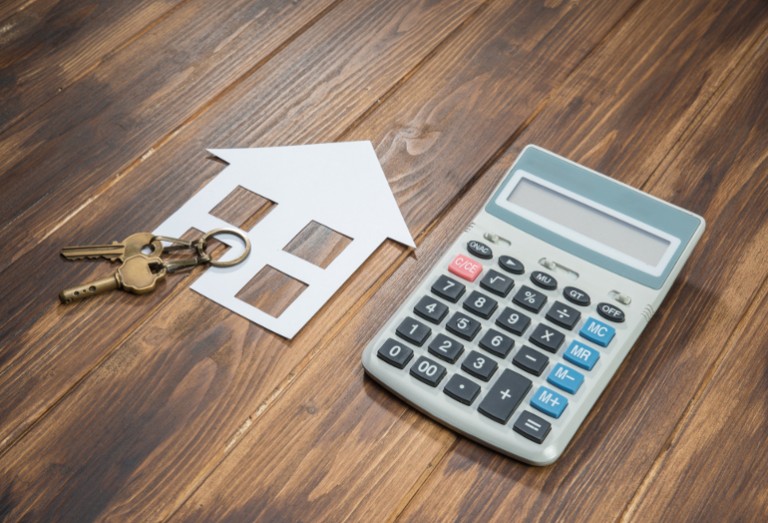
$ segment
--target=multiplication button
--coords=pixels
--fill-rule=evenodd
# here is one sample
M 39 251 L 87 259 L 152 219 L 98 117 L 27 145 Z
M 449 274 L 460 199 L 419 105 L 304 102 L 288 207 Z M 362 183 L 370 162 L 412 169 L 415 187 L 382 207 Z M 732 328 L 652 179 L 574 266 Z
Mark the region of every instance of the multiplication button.
M 523 399 L 532 386 L 532 382 L 523 376 L 513 371 L 506 369 L 501 375 L 488 392 L 478 408 L 479 412 L 493 420 L 503 424 L 507 423 L 512 414 Z
M 565 336 L 561 333 L 551 328 L 544 324 L 538 324 L 529 338 L 531 342 L 539 347 L 551 352 L 555 353 L 563 343 Z

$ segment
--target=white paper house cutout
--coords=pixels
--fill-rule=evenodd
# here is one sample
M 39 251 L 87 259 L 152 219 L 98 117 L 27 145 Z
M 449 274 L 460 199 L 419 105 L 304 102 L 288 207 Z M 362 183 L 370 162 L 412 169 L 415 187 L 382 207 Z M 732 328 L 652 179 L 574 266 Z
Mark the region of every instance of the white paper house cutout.
M 366 141 L 253 149 L 214 149 L 208 151 L 230 164 L 225 169 L 155 230 L 158 235 L 181 236 L 192 227 L 204 232 L 217 228 L 238 228 L 210 214 L 211 210 L 239 186 L 277 203 L 247 234 L 252 244 L 252 253 L 243 263 L 229 268 L 210 267 L 192 286 L 193 290 L 246 318 L 286 338 L 292 338 L 387 237 L 411 247 L 415 246 L 370 142 Z M 237 294 L 266 264 L 308 285 L 301 294 L 276 318 L 237 298 Z M 324 269 L 283 250 L 286 245 L 313 220 L 351 239 L 345 249 Z M 240 251 L 236 245 L 227 256 L 233 259 Z

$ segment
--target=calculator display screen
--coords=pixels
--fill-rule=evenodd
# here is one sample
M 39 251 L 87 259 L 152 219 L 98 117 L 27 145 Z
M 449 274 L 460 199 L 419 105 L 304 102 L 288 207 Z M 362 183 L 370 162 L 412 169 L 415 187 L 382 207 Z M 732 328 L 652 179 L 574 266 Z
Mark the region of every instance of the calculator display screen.
M 563 188 L 524 173 L 512 186 L 506 198 L 510 209 L 525 218 L 535 222 L 565 237 L 578 241 L 587 247 L 610 257 L 618 261 L 655 275 L 661 274 L 679 242 L 674 238 L 615 210 L 608 208 Z

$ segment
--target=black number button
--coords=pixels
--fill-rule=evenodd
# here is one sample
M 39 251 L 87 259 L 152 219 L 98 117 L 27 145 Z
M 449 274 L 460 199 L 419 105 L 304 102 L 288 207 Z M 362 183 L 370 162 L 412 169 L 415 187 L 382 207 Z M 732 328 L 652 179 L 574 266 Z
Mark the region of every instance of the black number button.
M 510 352 L 514 345 L 514 341 L 510 338 L 493 329 L 488 329 L 479 342 L 479 346 L 485 350 L 504 359 Z
M 421 356 L 410 369 L 410 374 L 421 381 L 433 387 L 437 386 L 446 373 L 446 369 L 441 365 L 428 358 Z
M 548 364 L 549 358 L 537 351 L 524 345 L 518 352 L 513 359 L 513 364 L 520 368 L 527 371 L 536 376 L 540 376 Z
M 523 411 L 514 424 L 513 429 L 520 434 L 536 443 L 542 443 L 550 431 L 551 427 L 551 424 L 542 418 L 527 411 Z
M 445 275 L 441 275 L 431 288 L 431 291 L 438 296 L 443 298 L 455 304 L 463 294 L 465 290 L 465 286 L 457 281 Z
M 428 351 L 434 355 L 442 359 L 451 363 L 455 362 L 463 351 L 463 345 L 457 341 L 443 334 L 438 334 L 428 346 Z
M 484 415 L 500 423 L 505 424 L 532 386 L 532 382 L 523 376 L 513 371 L 506 369 L 501 375 L 488 392 L 483 400 L 477 408 Z
M 463 303 L 463 308 L 485 319 L 489 318 L 496 309 L 497 307 L 497 302 L 489 297 L 477 291 L 473 291 Z
M 413 355 L 413 351 L 405 345 L 390 338 L 386 340 L 377 353 L 378 357 L 388 363 L 400 369 L 403 369 Z
M 422 323 L 412 318 L 408 317 L 404 320 L 403 320 L 396 330 L 397 335 L 406 340 L 418 346 L 422 346 L 425 341 L 431 334 L 431 329 Z
M 467 249 L 469 253 L 479 258 L 484 259 L 490 259 L 493 257 L 493 253 L 490 247 L 483 243 L 478 241 L 472 240 L 467 243 Z
M 445 318 L 448 312 L 448 306 L 429 296 L 423 296 L 417 304 L 414 309 L 415 314 L 433 323 L 438 324 Z
M 556 301 L 549 310 L 546 315 L 546 318 L 555 324 L 564 328 L 572 329 L 580 319 L 581 313 L 575 309 L 558 301 Z
M 447 383 L 444 389 L 444 393 L 456 400 L 469 406 L 475 399 L 480 391 L 480 386 L 462 375 L 454 374 Z
M 459 312 L 456 312 L 445 326 L 447 330 L 466 340 L 471 341 L 474 339 L 481 327 L 479 322 Z
M 563 296 L 570 302 L 580 306 L 587 306 L 591 304 L 591 300 L 588 294 L 581 290 L 577 288 L 568 286 L 563 289 Z
M 534 344 L 550 352 L 556 352 L 562 344 L 564 340 L 564 335 L 556 330 L 551 328 L 544 324 L 539 324 L 534 330 L 529 339 Z
M 547 301 L 547 296 L 527 286 L 522 286 L 513 299 L 515 303 L 533 312 L 539 312 Z
M 536 285 L 546 290 L 553 290 L 557 288 L 557 280 L 549 274 L 539 271 L 534 271 L 530 277 L 531 281 Z
M 462 363 L 462 370 L 484 381 L 488 381 L 497 369 L 498 365 L 492 358 L 476 351 L 471 351 Z
M 515 258 L 506 255 L 499 258 L 499 266 L 506 271 L 515 274 L 523 274 L 525 271 L 525 267 L 520 261 Z
M 597 311 L 602 317 L 607 319 L 613 322 L 620 323 L 625 321 L 625 316 L 624 312 L 620 309 L 608 303 L 599 303 L 597 306 Z
M 485 275 L 480 282 L 480 286 L 488 291 L 501 297 L 506 297 L 514 285 L 514 280 L 511 278 L 503 275 L 495 270 L 491 269 Z
M 527 316 L 510 308 L 505 308 L 496 320 L 496 325 L 516 335 L 521 335 L 527 328 L 531 322 L 531 319 Z

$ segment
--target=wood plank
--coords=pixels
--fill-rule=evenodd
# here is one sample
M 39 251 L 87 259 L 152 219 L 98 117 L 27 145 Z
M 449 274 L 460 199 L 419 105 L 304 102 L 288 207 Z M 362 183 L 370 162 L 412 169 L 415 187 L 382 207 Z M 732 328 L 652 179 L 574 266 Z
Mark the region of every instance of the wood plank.
M 437 520 L 457 513 L 490 520 L 506 519 L 512 512 L 521 518 L 613 520 L 619 517 L 672 434 L 690 399 L 717 360 L 723 339 L 727 340 L 754 299 L 755 284 L 764 280 L 768 271 L 761 254 L 768 249 L 764 215 L 746 224 L 743 219 L 768 190 L 768 183 L 762 173 L 765 162 L 764 133 L 766 113 L 765 84 L 766 62 L 764 8 L 746 15 L 753 19 L 753 37 L 746 33 L 739 47 L 749 54 L 736 52 L 734 30 L 750 25 L 748 20 L 716 18 L 701 5 L 700 20 L 712 28 L 704 32 L 711 39 L 713 31 L 722 30 L 741 69 L 729 73 L 727 96 L 718 90 L 702 112 L 703 118 L 693 118 L 693 124 L 670 154 L 663 151 L 668 140 L 658 139 L 660 150 L 650 151 L 632 143 L 630 133 L 616 144 L 612 125 L 604 129 L 585 121 L 588 115 L 566 121 L 554 105 L 522 135 L 521 141 L 554 142 L 552 130 L 555 123 L 569 141 L 578 127 L 586 130 L 587 144 L 574 144 L 575 158 L 591 158 L 596 167 L 629 179 L 640 179 L 631 162 L 645 166 L 648 156 L 663 160 L 645 190 L 703 215 L 708 221 L 708 230 L 681 278 L 642 337 L 560 461 L 544 469 L 530 468 L 492 454 L 463 439 L 439 465 L 402 514 L 404 520 Z M 631 76 L 618 75 L 630 93 L 619 91 L 614 96 L 630 113 L 644 114 L 651 122 L 660 118 L 642 105 L 649 84 L 665 85 L 665 75 L 685 76 L 686 70 L 670 72 L 664 61 L 656 68 L 662 76 L 650 75 L 637 84 Z M 576 103 L 601 118 L 614 113 L 571 94 Z M 666 101 L 654 110 L 668 113 L 680 103 L 667 94 Z M 587 63 L 595 78 L 605 78 L 600 67 Z M 612 157 L 623 168 L 617 172 L 606 168 Z M 443 492 L 445 503 L 434 504 L 435 492 Z M 688 40 L 682 30 L 671 32 L 674 39 Z M 680 123 L 672 119 L 669 128 L 679 127 Z M 663 135 L 665 129 L 658 125 L 653 129 Z M 761 48 L 754 48 L 755 37 L 761 41 Z M 683 90 L 700 88 L 678 84 Z M 721 63 L 727 64 L 729 57 L 722 54 Z M 721 54 L 715 43 L 710 52 Z M 584 92 L 592 91 L 590 84 L 584 84 Z M 675 47 L 666 46 L 675 57 Z M 689 61 L 692 70 L 698 61 Z M 706 74 L 713 76 L 711 64 Z M 619 38 L 626 45 L 632 41 Z
M 4 269 L 81 208 L 153 152 L 189 120 L 197 115 L 242 77 L 249 74 L 338 0 L 297 3 L 278 0 L 238 0 L 221 4 L 203 0 L 190 0 L 139 39 L 110 56 L 95 70 L 75 82 L 52 101 L 31 114 L 0 136 L 0 179 L 4 188 L 4 197 L 0 211 L 1 232 L 16 247 L 14 254 L 0 261 L 0 270 Z
M 209 460 L 219 457 L 243 420 L 265 401 L 307 353 L 188 291 L 179 300 L 155 308 L 156 303 L 120 296 L 106 304 L 83 303 L 78 309 L 52 311 L 50 304 L 42 306 L 42 318 L 24 328 L 39 335 L 40 352 L 13 363 L 14 380 L 33 385 L 17 398 L 22 402 L 29 394 L 46 409 L 85 374 L 79 367 L 95 362 L 132 330 L 138 332 L 88 379 L 87 395 L 106 385 L 114 392 L 105 412 L 88 406 L 77 415 L 96 416 L 84 425 L 68 423 L 72 410 L 63 404 L 53 411 L 63 439 L 49 457 L 56 463 L 94 460 L 100 462 L 66 485 L 48 482 L 46 467 L 25 469 L 11 463 L 17 445 L 4 455 L 5 475 L 14 484 L 8 497 L 9 514 L 24 514 L 35 505 L 44 513 L 49 510 L 80 516 L 129 511 L 138 519 L 158 518 L 177 505 L 198 482 Z M 51 245 L 86 229 L 94 231 L 106 221 L 131 228 L 148 220 L 158 221 L 221 167 L 217 164 L 199 168 L 201 143 L 230 139 L 229 146 L 261 140 L 286 143 L 299 131 L 299 139 L 321 140 L 330 132 L 340 133 L 424 58 L 478 6 L 458 1 L 434 6 L 429 2 L 345 2 L 335 17 L 325 17 L 273 58 L 260 74 L 232 90 L 208 116 L 183 131 L 166 146 L 177 163 L 158 153 L 141 165 L 144 186 L 160 181 L 164 185 L 149 201 L 133 179 L 111 189 L 123 199 L 107 194 L 89 206 L 86 224 L 67 223 Z M 306 126 L 266 124 L 256 116 L 294 104 L 307 120 Z M 88 442 L 71 431 L 88 426 L 99 427 L 99 442 Z M 327 334 L 327 323 L 317 323 L 301 335 L 316 340 Z M 84 339 L 100 337 L 98 346 L 78 345 L 78 341 L 55 336 L 75 332 Z M 20 475 L 37 476 L 42 490 L 26 489 Z M 31 443 L 51 433 L 50 429 L 33 430 L 22 441 Z M 359 297 L 371 282 L 365 279 L 346 287 Z M 175 453 L 198 452 L 196 441 L 209 453 L 193 459 Z M 387 58 L 377 61 L 360 58 L 376 51 Z M 328 307 L 337 322 L 346 308 Z M 2 378 L 10 393 L 16 389 L 6 373 Z M 149 475 L 143 462 L 160 460 Z M 330 60 L 344 70 L 325 71 Z M 86 397 L 76 392 L 71 398 L 74 405 Z M 191 182 L 179 189 L 178 180 L 187 176 Z M 150 299 L 174 298 L 157 292 Z M 153 326 L 140 326 L 147 319 L 153 319 Z M 51 246 L 40 246 L 41 252 L 51 252 Z M 180 407 L 186 414 L 171 414 Z
M 637 504 L 632 506 L 624 519 L 630 521 L 659 521 L 679 519 L 682 514 L 689 520 L 732 521 L 768 521 L 768 483 L 766 479 L 768 468 L 768 450 L 765 437 L 768 418 L 765 407 L 768 402 L 768 334 L 764 327 L 765 312 L 768 308 L 768 286 L 764 283 L 761 294 L 757 296 L 749 313 L 742 320 L 723 351 L 723 356 L 711 381 L 703 386 L 704 391 L 694 404 L 648 479 Z M 768 227 L 763 221 L 762 236 L 768 235 Z
M 165 0 L 161 2 L 144 0 L 136 2 L 83 0 L 76 2 L 62 2 L 58 0 L 39 0 L 31 2 L 7 2 L 0 9 L 2 32 L 0 39 L 0 98 L 4 101 L 0 109 L 0 133 L 67 88 L 75 81 L 94 68 L 107 56 L 148 29 L 156 20 L 171 11 L 185 0 Z

